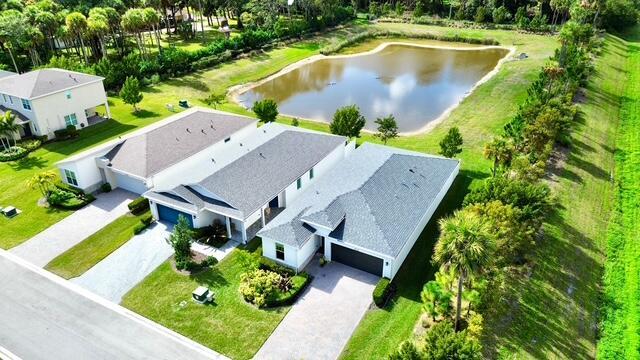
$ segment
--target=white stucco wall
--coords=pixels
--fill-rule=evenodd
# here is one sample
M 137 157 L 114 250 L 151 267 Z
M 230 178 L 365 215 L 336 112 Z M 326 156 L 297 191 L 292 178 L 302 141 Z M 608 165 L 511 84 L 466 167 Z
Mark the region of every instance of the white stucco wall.
M 102 178 L 100 174 L 100 171 L 95 162 L 95 158 L 92 156 L 86 157 L 73 162 L 61 164 L 58 165 L 61 178 L 65 183 L 68 183 L 64 173 L 64 168 L 73 171 L 76 175 L 78 183 L 77 187 L 87 192 L 92 192 L 98 189 L 102 183 Z
M 213 224 L 214 220 L 218 219 L 221 221 L 222 225 L 226 224 L 224 216 L 216 213 L 211 212 L 206 210 L 202 210 L 195 216 L 194 221 L 194 227 L 199 228 L 209 226 Z
M 62 91 L 32 100 L 32 108 L 38 128 L 36 132 L 37 135 L 48 135 L 50 139 L 54 136 L 53 132 L 66 127 L 64 116 L 75 112 L 78 123 L 76 127 L 79 129 L 87 126 L 87 119 L 85 115 L 85 110 L 107 103 L 107 99 L 102 82 L 100 81 L 68 90 L 71 94 L 71 99 L 66 98 L 67 91 Z
M 276 252 L 275 248 L 276 242 L 272 239 L 262 237 L 262 244 L 263 256 L 264 256 L 277 262 L 295 269 L 298 269 L 298 249 L 292 246 L 284 244 L 285 256 L 285 260 L 280 260 L 276 258 Z

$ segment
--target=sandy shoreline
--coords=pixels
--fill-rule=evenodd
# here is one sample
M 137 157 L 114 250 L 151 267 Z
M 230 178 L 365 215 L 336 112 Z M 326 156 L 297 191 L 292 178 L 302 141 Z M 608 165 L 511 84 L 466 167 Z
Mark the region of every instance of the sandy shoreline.
M 228 97 L 235 103 L 246 108 L 239 100 L 239 95 L 276 78 L 308 64 L 321 60 L 329 59 L 359 57 L 374 54 L 383 50 L 388 46 L 395 45 L 462 51 L 472 51 L 492 49 L 501 49 L 508 50 L 507 54 L 499 60 L 495 67 L 477 82 L 462 96 L 460 100 L 446 109 L 436 118 L 426 124 L 420 129 L 408 132 L 400 132 L 399 136 L 412 136 L 426 133 L 445 120 L 455 108 L 479 86 L 491 79 L 500 70 L 501 66 L 515 54 L 516 48 L 503 46 L 489 45 L 470 47 L 460 47 L 441 45 L 437 45 L 419 44 L 407 42 L 384 42 L 373 49 L 368 51 L 354 54 L 334 55 L 324 55 L 318 54 L 291 64 L 271 75 L 258 81 L 252 82 L 231 87 L 228 91 Z M 330 122 L 314 119 L 309 119 L 282 113 L 283 116 L 321 123 L 327 124 Z M 375 131 L 363 129 L 362 131 L 368 133 L 375 133 Z

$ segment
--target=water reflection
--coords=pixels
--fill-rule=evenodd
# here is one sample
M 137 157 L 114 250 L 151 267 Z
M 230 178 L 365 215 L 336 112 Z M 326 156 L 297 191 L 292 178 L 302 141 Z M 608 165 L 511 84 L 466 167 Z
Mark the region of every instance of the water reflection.
M 324 59 L 308 64 L 260 85 L 238 96 L 245 106 L 251 106 L 255 100 L 272 97 L 279 105 L 280 113 L 324 121 L 330 121 L 336 109 L 344 105 L 357 104 L 367 119 L 366 129 L 375 129 L 374 119 L 391 114 L 395 115 L 401 132 L 408 132 L 418 130 L 441 115 L 447 108 L 457 103 L 472 86 L 496 66 L 499 60 L 507 54 L 506 49 L 460 50 L 425 48 L 403 45 L 391 45 L 379 52 L 358 57 Z

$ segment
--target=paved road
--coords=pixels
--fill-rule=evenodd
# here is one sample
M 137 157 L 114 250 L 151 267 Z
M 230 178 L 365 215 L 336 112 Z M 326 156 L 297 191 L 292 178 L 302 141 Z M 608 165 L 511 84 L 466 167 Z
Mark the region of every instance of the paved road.
M 332 262 L 321 268 L 315 258 L 306 270 L 313 275 L 314 279 L 309 287 L 292 308 L 255 356 L 255 359 L 276 359 L 280 360 L 293 359 L 337 359 L 357 326 L 372 302 L 372 292 L 379 277 L 338 263 Z
M 115 303 L 121 302 L 122 297 L 173 254 L 173 248 L 166 241 L 170 234 L 172 227 L 162 223 L 156 223 L 150 228 L 130 240 L 79 277 L 72 279 L 71 281 L 96 294 Z
M 138 196 L 122 189 L 116 189 L 108 193 L 98 195 L 95 201 L 48 228 L 22 244 L 9 250 L 13 253 L 39 267 L 43 267 L 56 257 L 96 232 L 119 217 L 128 212 L 127 204 Z
M 224 357 L 202 346 L 121 307 L 101 299 L 4 251 L 0 249 L 0 346 L 25 360 L 92 359 L 224 359 Z

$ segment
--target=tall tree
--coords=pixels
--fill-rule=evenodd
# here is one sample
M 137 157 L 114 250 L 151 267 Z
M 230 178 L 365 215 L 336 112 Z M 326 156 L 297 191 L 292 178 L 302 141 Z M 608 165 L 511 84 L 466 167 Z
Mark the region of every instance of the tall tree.
M 137 78 L 131 76 L 127 77 L 119 94 L 125 103 L 133 105 L 134 109 L 134 112 L 138 112 L 137 104 L 141 102 L 143 98 L 143 94 L 141 93 L 140 88 L 139 82 Z
M 446 157 L 452 158 L 462 152 L 463 139 L 459 130 L 456 126 L 449 129 L 449 130 L 446 136 L 439 142 L 440 148 L 440 154 Z
M 374 135 L 382 140 L 385 145 L 386 145 L 388 141 L 398 136 L 398 126 L 395 119 L 393 115 L 389 115 L 389 116 L 381 118 L 376 119 L 375 123 L 378 124 L 377 130 L 378 132 Z
M 55 182 L 57 178 L 57 174 L 52 170 L 48 170 L 37 174 L 30 178 L 28 182 L 27 181 L 27 186 L 32 189 L 38 189 L 43 197 L 47 198 L 50 192 L 53 188 Z
M 107 50 L 105 42 L 105 38 L 109 31 L 109 22 L 105 10 L 101 8 L 94 8 L 89 12 L 89 16 L 87 20 L 88 29 L 90 34 L 97 37 L 100 45 L 100 51 L 102 55 L 102 58 L 106 58 L 107 54 Z
M 86 64 L 88 64 L 88 58 L 85 47 L 84 42 L 84 37 L 86 34 L 88 28 L 87 21 L 86 17 L 82 13 L 76 12 L 72 12 L 66 16 L 65 21 L 66 26 L 69 32 L 74 35 L 79 40 L 81 47 L 81 51 Z
M 133 34 L 135 37 L 140 53 L 144 56 L 145 52 L 144 42 L 141 36 L 141 33 L 144 28 L 145 24 L 145 18 L 144 11 L 139 8 L 133 8 L 126 11 L 126 13 L 122 16 L 121 23 L 122 28 L 127 32 Z
M 188 221 L 185 216 L 179 214 L 177 223 L 174 227 L 173 231 L 169 238 L 167 239 L 174 249 L 176 262 L 186 261 L 190 259 L 190 251 L 191 243 L 193 240 L 193 231 L 190 227 Z
M 495 248 L 495 242 L 490 232 L 490 225 L 474 212 L 459 210 L 454 213 L 452 217 L 441 219 L 439 223 L 441 232 L 439 239 L 434 250 L 434 261 L 444 267 L 453 271 L 458 277 L 458 281 L 455 328 L 459 330 L 463 284 L 468 277 L 479 273 L 490 261 Z
M 16 10 L 4 10 L 0 15 L 0 42 L 7 50 L 14 66 L 15 72 L 19 72 L 19 70 L 15 58 L 15 50 L 20 48 L 20 41 L 23 39 L 26 32 L 26 22 L 22 14 Z
M 510 164 L 514 154 L 515 148 L 512 140 L 501 137 L 496 137 L 491 141 L 485 144 L 484 151 L 484 157 L 493 161 L 492 173 L 495 178 L 498 171 L 501 167 L 506 167 Z
M 160 38 L 159 31 L 160 19 L 161 21 L 160 14 L 154 8 L 148 7 L 143 9 L 145 24 L 147 27 L 151 28 L 153 33 L 155 37 L 158 48 L 159 53 L 162 53 L 161 39 Z
M 366 123 L 365 117 L 361 115 L 359 109 L 356 105 L 350 105 L 338 109 L 333 116 L 333 120 L 330 125 L 330 131 L 334 134 L 349 137 L 360 137 L 360 132 Z
M 264 99 L 254 103 L 252 110 L 261 121 L 267 123 L 275 121 L 278 115 L 278 111 L 277 104 L 274 100 L 270 99 Z

